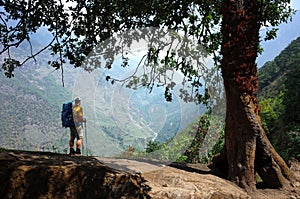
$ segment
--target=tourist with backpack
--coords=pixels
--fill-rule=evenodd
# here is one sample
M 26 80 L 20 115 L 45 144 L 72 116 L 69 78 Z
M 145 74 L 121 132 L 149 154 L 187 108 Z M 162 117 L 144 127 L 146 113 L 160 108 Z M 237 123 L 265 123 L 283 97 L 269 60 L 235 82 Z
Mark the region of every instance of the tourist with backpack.
M 82 124 L 86 122 L 86 118 L 83 117 L 83 110 L 81 106 L 81 99 L 78 97 L 77 96 L 74 100 L 75 104 L 73 107 L 73 117 L 75 126 L 71 127 L 70 128 L 70 139 L 69 143 L 70 149 L 70 153 L 71 155 L 78 154 L 80 155 L 81 153 L 81 149 L 84 131 L 83 128 L 84 128 Z M 74 141 L 76 137 L 76 152 L 74 149 Z
M 62 126 L 66 128 L 69 127 L 70 129 L 70 138 L 69 142 L 70 150 L 70 155 L 81 154 L 81 149 L 84 131 L 83 133 L 83 123 L 86 123 L 86 118 L 83 117 L 83 110 L 81 106 L 81 101 L 80 97 L 76 97 L 74 100 L 74 107 L 71 101 L 63 104 L 61 119 L 62 119 Z M 74 149 L 74 142 L 76 138 L 76 152 Z

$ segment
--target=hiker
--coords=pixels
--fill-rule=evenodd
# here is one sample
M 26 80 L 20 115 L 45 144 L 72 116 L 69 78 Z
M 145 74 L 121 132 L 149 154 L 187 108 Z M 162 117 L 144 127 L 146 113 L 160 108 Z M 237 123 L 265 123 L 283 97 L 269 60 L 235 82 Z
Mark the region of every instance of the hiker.
M 87 122 L 86 121 L 86 118 L 83 117 L 83 110 L 81 106 L 81 101 L 80 97 L 76 97 L 74 100 L 75 104 L 73 107 L 73 115 L 75 126 L 71 126 L 70 129 L 70 139 L 69 143 L 70 149 L 70 155 L 79 154 L 81 154 L 81 148 L 83 136 L 83 123 Z M 76 152 L 74 149 L 74 141 L 76 137 Z

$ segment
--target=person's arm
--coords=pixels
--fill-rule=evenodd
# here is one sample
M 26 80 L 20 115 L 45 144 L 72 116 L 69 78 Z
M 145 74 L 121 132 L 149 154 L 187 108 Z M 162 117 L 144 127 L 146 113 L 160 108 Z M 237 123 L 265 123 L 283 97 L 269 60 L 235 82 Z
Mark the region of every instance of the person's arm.
M 86 118 L 83 117 L 83 110 L 81 106 L 80 110 L 79 117 L 80 122 L 86 122 Z

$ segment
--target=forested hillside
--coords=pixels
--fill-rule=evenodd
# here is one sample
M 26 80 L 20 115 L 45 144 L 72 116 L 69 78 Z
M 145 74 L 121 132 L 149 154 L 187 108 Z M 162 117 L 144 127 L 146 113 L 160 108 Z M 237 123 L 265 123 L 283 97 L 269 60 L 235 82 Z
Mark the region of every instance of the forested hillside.
M 263 125 L 271 141 L 280 154 L 286 159 L 293 157 L 300 159 L 300 113 L 300 67 L 300 36 L 297 39 L 293 41 L 272 61 L 266 63 L 259 71 L 259 85 L 260 89 L 259 96 L 260 100 L 261 114 Z
M 41 68 L 33 67 L 16 70 L 16 78 L 8 79 L 2 74 L 0 74 L 0 100 L 1 104 L 0 109 L 1 114 L 0 127 L 0 131 L 3 138 L 1 142 L 1 147 L 31 150 L 38 150 L 55 151 L 59 149 L 62 151 L 67 150 L 68 135 L 63 133 L 62 132 L 60 117 L 60 108 L 61 108 L 57 102 L 62 102 L 70 96 L 66 89 L 57 84 L 53 76 L 48 74 Z

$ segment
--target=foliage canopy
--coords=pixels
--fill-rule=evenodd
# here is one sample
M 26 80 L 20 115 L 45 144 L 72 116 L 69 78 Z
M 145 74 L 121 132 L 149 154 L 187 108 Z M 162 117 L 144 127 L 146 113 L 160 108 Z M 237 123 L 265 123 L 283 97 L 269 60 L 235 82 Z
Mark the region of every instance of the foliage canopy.
M 201 45 L 205 46 L 207 52 L 213 53 L 216 62 L 219 60 L 218 53 L 222 36 L 219 30 L 222 17 L 220 11 L 222 1 L 218 0 L 194 1 L 195 0 L 181 1 L 162 0 L 146 1 L 103 1 L 99 0 L 87 1 L 67 0 L 66 2 L 54 0 L 47 1 L 33 0 L 20 0 L 14 1 L 8 0 L 4 1 L 0 0 L 0 40 L 2 45 L 0 53 L 5 57 L 2 64 L 2 69 L 7 77 L 12 77 L 15 67 L 23 65 L 30 60 L 35 59 L 38 54 L 47 49 L 56 57 L 48 61 L 52 66 L 57 69 L 61 68 L 64 63 L 69 62 L 76 67 L 80 67 L 88 55 L 97 44 L 111 37 L 113 33 L 141 27 L 165 27 L 195 37 Z M 261 1 L 261 14 L 259 23 L 263 26 L 276 26 L 280 23 L 288 20 L 292 11 L 288 5 L 291 0 L 282 0 L 274 2 L 273 0 Z M 45 27 L 53 35 L 48 44 L 38 50 L 33 51 L 31 40 L 32 35 L 38 31 L 41 27 Z M 23 43 L 28 43 L 31 47 L 30 53 L 22 58 L 13 56 L 12 52 L 14 48 L 18 48 Z M 276 34 L 276 28 L 271 28 L 268 33 L 265 39 L 272 39 Z M 110 67 L 109 63 L 106 67 Z

